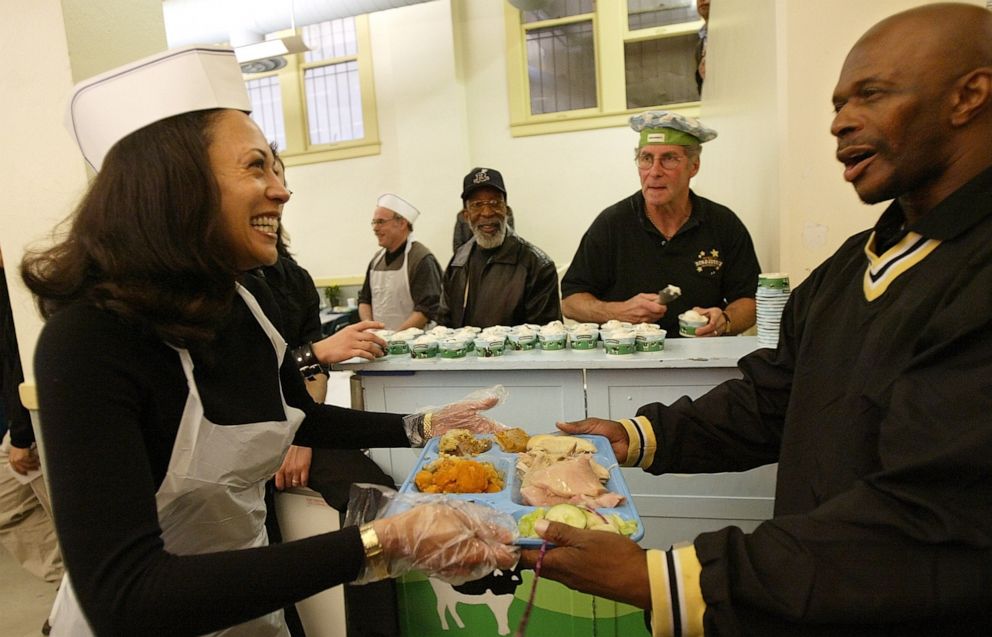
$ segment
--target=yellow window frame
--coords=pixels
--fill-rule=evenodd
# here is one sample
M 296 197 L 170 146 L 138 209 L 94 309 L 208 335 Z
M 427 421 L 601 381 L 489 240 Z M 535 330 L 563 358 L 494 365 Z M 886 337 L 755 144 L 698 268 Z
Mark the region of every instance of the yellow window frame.
M 630 115 L 645 109 L 627 109 L 624 47 L 626 43 L 674 37 L 696 32 L 703 26 L 702 20 L 631 31 L 628 27 L 626 2 L 619 0 L 595 1 L 593 13 L 523 24 L 521 11 L 506 3 L 504 10 L 505 20 L 509 106 L 511 135 L 517 137 L 621 126 L 626 125 Z M 526 35 L 529 30 L 584 22 L 592 20 L 597 99 L 598 107 L 534 115 L 530 111 L 530 88 L 526 50 Z M 699 101 L 657 106 L 692 116 L 698 116 Z
M 355 16 L 357 48 L 356 54 L 325 59 L 310 63 L 305 62 L 302 54 L 287 55 L 287 66 L 275 71 L 244 76 L 249 80 L 260 79 L 274 75 L 278 77 L 282 103 L 287 146 L 279 153 L 287 166 L 300 165 L 375 155 L 381 152 L 373 71 L 371 43 L 368 15 Z M 351 61 L 357 62 L 362 107 L 363 127 L 365 135 L 362 139 L 345 141 L 331 144 L 313 144 L 309 143 L 308 116 L 304 85 L 304 74 L 307 70 Z

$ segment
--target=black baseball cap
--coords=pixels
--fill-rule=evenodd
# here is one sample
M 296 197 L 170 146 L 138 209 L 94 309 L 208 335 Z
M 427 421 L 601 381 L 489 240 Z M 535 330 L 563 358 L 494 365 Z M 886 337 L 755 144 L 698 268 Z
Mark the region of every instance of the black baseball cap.
M 464 201 L 475 190 L 482 187 L 489 187 L 494 188 L 502 192 L 505 198 L 507 194 L 501 173 L 494 169 L 482 167 L 475 167 L 463 178 L 463 189 L 461 197 Z

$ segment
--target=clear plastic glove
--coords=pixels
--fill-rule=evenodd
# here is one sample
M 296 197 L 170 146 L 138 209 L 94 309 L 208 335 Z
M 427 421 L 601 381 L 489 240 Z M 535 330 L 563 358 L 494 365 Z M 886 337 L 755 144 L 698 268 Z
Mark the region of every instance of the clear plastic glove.
M 346 525 L 366 523 L 375 510 L 373 525 L 383 550 L 376 563 L 366 562 L 354 583 L 361 584 L 399 575 L 415 570 L 455 585 L 480 578 L 496 569 L 511 569 L 519 558 L 519 549 L 511 544 L 518 536 L 517 526 L 511 515 L 491 507 L 445 496 L 417 494 L 403 494 L 375 485 L 355 485 L 345 521 Z
M 452 429 L 465 429 L 477 434 L 497 432 L 509 428 L 479 413 L 495 406 L 503 401 L 508 396 L 508 392 L 501 384 L 470 393 L 461 400 L 441 407 L 429 407 L 418 410 L 419 414 L 430 415 L 429 427 L 424 427 L 425 438 L 440 436 Z

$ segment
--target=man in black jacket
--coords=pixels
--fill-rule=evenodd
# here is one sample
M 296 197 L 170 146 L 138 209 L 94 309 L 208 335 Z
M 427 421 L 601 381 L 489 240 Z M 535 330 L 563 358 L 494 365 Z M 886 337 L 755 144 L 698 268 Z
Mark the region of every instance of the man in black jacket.
M 476 167 L 464 178 L 462 197 L 467 220 L 474 236 L 454 254 L 444 273 L 442 297 L 438 323 L 449 327 L 507 325 L 528 323 L 541 324 L 561 319 L 561 311 L 557 272 L 554 263 L 543 251 L 516 235 L 507 223 L 506 190 L 501 173 L 493 169 Z
M 968 4 L 932 4 L 900 13 L 877 24 L 857 42 L 844 63 L 832 100 L 835 116 L 831 127 L 844 177 L 866 204 L 893 200 L 872 229 L 853 236 L 795 290 L 784 311 L 778 348 L 758 350 L 739 361 L 742 379 L 728 381 L 698 399 L 644 405 L 632 419 L 617 422 L 595 419 L 563 425 L 565 431 L 606 434 L 621 461 L 655 474 L 736 471 L 778 461 L 774 516 L 748 534 L 736 526 L 705 533 L 668 551 L 644 551 L 626 539 L 554 525 L 536 530 L 558 547 L 545 554 L 541 574 L 589 592 L 651 608 L 654 635 L 871 636 L 992 635 L 992 295 L 992 12 Z M 534 564 L 536 550 L 522 556 L 523 564 Z

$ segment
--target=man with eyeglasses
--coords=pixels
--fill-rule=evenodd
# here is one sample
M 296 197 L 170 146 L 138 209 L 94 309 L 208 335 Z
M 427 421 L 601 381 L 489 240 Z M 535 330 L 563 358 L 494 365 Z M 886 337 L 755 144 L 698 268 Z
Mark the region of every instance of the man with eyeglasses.
M 474 236 L 456 251 L 444 272 L 443 291 L 438 323 L 449 327 L 507 325 L 528 323 L 541 324 L 562 319 L 557 272 L 553 261 L 541 250 L 518 236 L 507 222 L 506 190 L 501 173 L 491 168 L 476 167 L 463 178 L 462 197 L 465 217 Z
M 379 197 L 370 224 L 381 248 L 369 263 L 363 285 L 358 296 L 359 317 L 363 320 L 374 320 L 383 323 L 387 329 L 397 331 L 412 327 L 423 328 L 436 316 L 441 290 L 441 271 L 439 263 L 427 247 L 410 239 L 414 223 L 420 214 L 417 209 L 399 196 L 387 193 Z
M 755 324 L 755 294 L 760 270 L 751 237 L 742 222 L 729 208 L 694 194 L 688 183 L 699 171 L 701 144 L 716 137 L 716 132 L 701 125 L 697 120 L 667 111 L 650 111 L 630 118 L 630 126 L 641 135 L 635 156 L 642 189 L 601 212 L 584 235 L 562 282 L 564 315 L 577 321 L 602 323 L 614 319 L 633 323 L 656 322 L 666 330 L 669 338 L 679 335 L 677 315 L 691 309 L 708 317 L 708 324 L 696 330 L 696 336 L 716 336 L 738 334 Z M 681 296 L 665 303 L 658 292 L 670 284 L 681 288 Z

